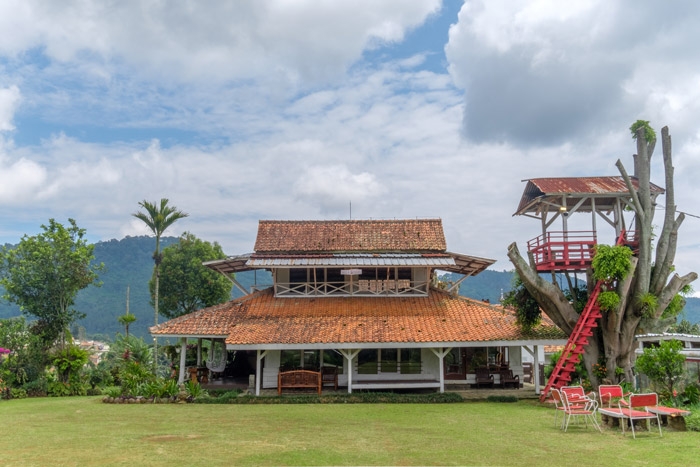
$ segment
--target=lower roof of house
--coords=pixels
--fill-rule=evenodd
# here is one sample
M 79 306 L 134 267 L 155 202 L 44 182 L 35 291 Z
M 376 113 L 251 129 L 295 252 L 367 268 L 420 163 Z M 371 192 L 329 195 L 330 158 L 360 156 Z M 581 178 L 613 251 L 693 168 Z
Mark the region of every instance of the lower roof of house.
M 301 297 L 289 298 L 275 297 L 271 287 L 231 301 L 176 318 L 150 328 L 152 336 L 224 338 L 229 349 L 368 348 L 450 346 L 521 345 L 537 344 L 546 345 L 560 345 L 566 343 L 567 335 L 545 317 L 541 324 L 526 333 L 518 326 L 513 312 L 500 306 L 453 295 L 438 289 L 431 289 L 427 297 Z

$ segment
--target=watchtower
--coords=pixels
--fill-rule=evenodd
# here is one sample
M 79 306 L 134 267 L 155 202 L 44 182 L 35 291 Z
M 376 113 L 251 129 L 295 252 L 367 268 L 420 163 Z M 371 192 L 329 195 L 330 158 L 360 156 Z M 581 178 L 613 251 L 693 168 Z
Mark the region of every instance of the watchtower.
M 615 230 L 616 245 L 627 245 L 635 252 L 638 247 L 638 239 L 634 231 L 627 228 L 635 221 L 626 219 L 625 214 L 633 203 L 631 195 L 623 178 L 619 176 L 606 177 L 544 178 L 524 180 L 527 184 L 515 215 L 521 215 L 541 220 L 542 234 L 528 242 L 528 254 L 533 267 L 540 273 L 550 272 L 555 283 L 557 273 L 580 273 L 591 267 L 598 236 L 597 220 L 601 219 Z M 540 397 L 544 400 L 552 388 L 560 388 L 571 381 L 570 375 L 589 341 L 601 315 L 597 300 L 603 284 L 599 281 L 589 293 L 588 301 Z M 576 213 L 591 215 L 591 230 L 569 230 L 570 217 Z M 654 205 L 658 196 L 664 193 L 663 188 L 650 184 L 650 193 Z M 561 219 L 561 230 L 549 230 L 557 219 Z M 634 176 L 631 180 L 634 189 L 639 190 L 638 180 Z
M 627 225 L 633 223 L 625 218 L 627 207 L 632 205 L 632 198 L 622 177 L 618 176 L 596 177 L 542 178 L 524 180 L 527 184 L 515 215 L 521 215 L 541 220 L 542 234 L 528 242 L 528 251 L 537 270 L 541 272 L 568 272 L 585 271 L 591 264 L 595 246 L 598 241 L 598 220 L 602 220 L 614 229 L 615 235 L 610 237 L 611 241 L 622 236 L 624 243 L 636 250 L 636 239 L 633 231 Z M 588 214 L 591 219 L 591 230 L 569 230 L 569 220 L 573 214 Z M 664 192 L 663 188 L 651 184 L 652 203 Z M 561 219 L 561 230 L 549 230 L 557 219 Z M 638 190 L 638 180 L 632 176 L 633 187 Z

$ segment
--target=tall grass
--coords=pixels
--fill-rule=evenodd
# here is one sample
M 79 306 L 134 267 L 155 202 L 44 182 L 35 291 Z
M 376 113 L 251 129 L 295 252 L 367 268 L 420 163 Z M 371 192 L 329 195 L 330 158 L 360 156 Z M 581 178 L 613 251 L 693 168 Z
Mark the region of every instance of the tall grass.
M 234 405 L 166 404 L 126 405 L 103 404 L 99 398 L 76 398 L 49 398 L 0 401 L 0 458 L 3 465 L 401 465 L 454 465 L 549 466 L 570 464 L 603 465 L 696 465 L 700 435 L 696 432 L 674 432 L 665 430 L 662 438 L 655 431 L 639 433 L 636 440 L 615 430 L 607 430 L 603 433 L 575 424 L 565 434 L 553 425 L 553 409 L 528 401 L 507 404 L 482 402 L 450 404 L 346 404 Z

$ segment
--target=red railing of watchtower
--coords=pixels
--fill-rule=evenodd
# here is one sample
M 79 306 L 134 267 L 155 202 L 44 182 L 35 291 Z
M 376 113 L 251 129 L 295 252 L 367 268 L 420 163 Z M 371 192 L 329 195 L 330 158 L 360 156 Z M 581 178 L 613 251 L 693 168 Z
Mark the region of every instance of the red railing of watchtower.
M 596 233 L 592 231 L 556 231 L 544 233 L 528 242 L 528 251 L 531 253 L 538 271 L 575 270 L 582 270 L 590 266 L 595 252 L 594 248 L 597 243 Z

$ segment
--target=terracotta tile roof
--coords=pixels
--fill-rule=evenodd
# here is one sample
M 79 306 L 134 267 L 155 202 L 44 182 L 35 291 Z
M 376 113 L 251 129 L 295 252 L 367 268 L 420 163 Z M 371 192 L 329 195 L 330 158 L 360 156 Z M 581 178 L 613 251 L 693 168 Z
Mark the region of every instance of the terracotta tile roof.
M 427 220 L 360 220 L 338 221 L 260 221 L 255 246 L 256 253 L 358 252 L 445 252 L 446 246 L 441 220 L 437 219 Z
M 175 318 L 160 324 L 149 328 L 152 335 L 189 335 L 212 336 L 228 336 L 231 324 L 235 321 L 236 316 L 240 314 L 242 304 L 240 300 L 235 300 L 214 306 L 202 309 L 192 313 Z
M 500 307 L 461 297 L 453 297 L 442 291 L 432 290 L 428 297 L 401 297 L 391 298 L 361 297 L 285 298 L 275 298 L 270 288 L 241 299 L 201 311 L 151 328 L 152 335 L 170 334 L 203 335 L 201 324 L 213 321 L 209 314 L 221 313 L 222 317 L 217 322 L 220 327 L 226 319 L 230 325 L 227 343 L 233 346 L 265 345 L 407 343 L 512 341 L 534 339 L 549 339 L 564 340 L 567 336 L 550 322 L 545 322 L 526 336 L 516 324 L 514 314 Z

